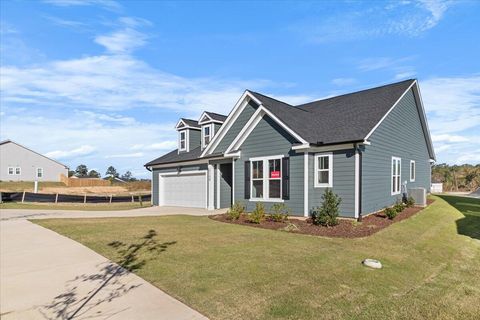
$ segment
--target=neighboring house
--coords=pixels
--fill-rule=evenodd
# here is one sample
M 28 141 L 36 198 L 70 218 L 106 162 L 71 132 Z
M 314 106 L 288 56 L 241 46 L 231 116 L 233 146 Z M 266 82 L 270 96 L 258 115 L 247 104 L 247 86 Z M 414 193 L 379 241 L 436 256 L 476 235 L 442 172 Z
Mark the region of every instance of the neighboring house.
M 233 202 L 242 201 L 249 211 L 259 202 L 264 203 L 268 209 L 272 203 L 284 203 L 291 209 L 292 215 L 309 216 L 311 210 L 320 205 L 325 188 L 330 188 L 342 198 L 340 216 L 354 218 L 380 210 L 401 198 L 402 188 L 423 187 L 430 193 L 431 164 L 436 161 L 417 80 L 407 80 L 397 83 L 294 106 L 261 94 L 246 90 L 227 117 L 207 112 L 201 115 L 200 120 L 181 119 L 177 124 L 179 148 L 144 165 L 152 172 L 152 200 L 154 205 L 169 206 L 203 207 L 210 209 L 230 207 Z
M 60 181 L 60 175 L 62 174 L 68 177 L 68 168 L 67 166 L 23 146 L 10 140 L 7 140 L 0 142 L 0 180 L 3 181 Z

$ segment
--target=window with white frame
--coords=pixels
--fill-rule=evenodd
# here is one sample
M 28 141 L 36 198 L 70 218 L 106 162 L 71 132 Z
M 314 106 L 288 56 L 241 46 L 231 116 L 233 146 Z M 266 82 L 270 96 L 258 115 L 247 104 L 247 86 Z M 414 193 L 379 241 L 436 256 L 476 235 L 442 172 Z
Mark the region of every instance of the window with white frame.
M 414 182 L 415 181 L 416 173 L 416 164 L 414 160 L 410 160 L 410 182 Z
M 36 171 L 37 178 L 43 178 L 43 168 L 37 168 L 37 173 Z
M 21 168 L 20 167 L 16 167 L 15 170 L 15 175 L 20 175 L 21 173 Z
M 392 157 L 391 168 L 392 179 L 391 186 L 391 195 L 400 194 L 401 186 L 401 159 L 397 157 Z
M 203 147 L 206 147 L 210 141 L 211 140 L 212 130 L 212 126 L 210 125 L 205 125 L 207 126 L 203 126 L 202 131 L 202 141 Z
M 8 175 L 14 175 L 14 171 L 15 173 L 14 168 L 14 167 L 8 167 Z
M 314 177 L 314 187 L 333 187 L 333 156 L 332 152 L 327 154 L 321 154 L 315 155 L 315 159 L 314 164 L 315 168 Z
M 186 136 L 186 131 L 180 131 L 179 134 L 179 150 L 181 151 L 186 150 L 186 143 L 187 145 Z
M 278 156 L 276 157 L 269 157 L 261 159 L 256 158 L 251 160 L 251 200 L 263 200 L 268 201 L 270 200 L 277 201 L 282 199 L 282 156 Z

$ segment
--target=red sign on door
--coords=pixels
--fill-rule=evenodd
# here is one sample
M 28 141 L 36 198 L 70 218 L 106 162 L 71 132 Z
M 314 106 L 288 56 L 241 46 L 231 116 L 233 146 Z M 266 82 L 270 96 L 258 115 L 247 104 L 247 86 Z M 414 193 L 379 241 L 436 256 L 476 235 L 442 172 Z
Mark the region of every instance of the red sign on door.
M 271 178 L 280 178 L 280 171 L 272 171 L 271 174 Z

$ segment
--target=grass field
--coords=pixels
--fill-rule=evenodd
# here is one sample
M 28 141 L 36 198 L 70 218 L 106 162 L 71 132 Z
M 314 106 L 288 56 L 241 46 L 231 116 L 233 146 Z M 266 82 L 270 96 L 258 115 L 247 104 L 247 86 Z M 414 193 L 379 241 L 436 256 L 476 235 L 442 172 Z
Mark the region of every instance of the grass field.
M 480 312 L 480 239 L 478 232 L 480 225 L 480 200 L 454 197 L 435 198 L 436 202 L 413 217 L 393 225 L 368 238 L 354 239 L 332 239 L 267 230 L 217 222 L 206 217 L 178 216 L 127 218 L 72 219 L 38 220 L 34 222 L 71 238 L 116 261 L 163 290 L 213 319 L 477 319 Z M 361 265 L 363 258 L 375 258 L 382 261 L 384 268 L 380 270 L 369 269 Z
M 144 202 L 142 206 L 137 202 L 133 203 L 129 202 L 125 203 L 99 204 L 70 204 L 66 203 L 58 204 L 36 203 L 25 203 L 9 202 L 0 204 L 0 209 L 27 209 L 36 210 L 40 209 L 45 210 L 71 210 L 94 211 L 106 211 L 127 210 L 145 207 L 151 206 L 149 200 L 148 202 Z

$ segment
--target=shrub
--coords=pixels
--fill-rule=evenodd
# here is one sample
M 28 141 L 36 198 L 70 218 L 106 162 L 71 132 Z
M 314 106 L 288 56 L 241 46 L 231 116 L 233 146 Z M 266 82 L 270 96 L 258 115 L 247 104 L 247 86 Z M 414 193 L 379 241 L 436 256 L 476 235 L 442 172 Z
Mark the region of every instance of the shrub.
M 313 223 L 318 225 L 329 226 L 334 226 L 338 224 L 339 206 L 341 202 L 341 198 L 332 191 L 331 189 L 327 188 L 324 193 L 322 197 L 323 202 L 321 206 L 316 208 L 312 213 Z
M 415 199 L 411 196 L 409 196 L 406 201 L 405 203 L 406 207 L 414 207 L 415 203 Z
M 397 201 L 399 202 L 396 202 L 394 206 L 393 205 L 393 209 L 398 213 L 400 213 L 405 209 L 405 205 L 401 202 Z
M 385 208 L 384 212 L 387 217 L 391 220 L 395 218 L 397 214 L 397 211 L 392 207 L 388 207 L 386 208 Z
M 265 217 L 265 208 L 263 204 L 261 203 L 256 203 L 256 207 L 255 208 L 249 215 L 248 220 L 253 223 L 259 224 Z
M 271 206 L 271 208 L 270 219 L 276 222 L 283 222 L 287 220 L 288 218 L 289 213 L 289 209 L 285 204 L 281 203 L 275 203 L 275 204 Z
M 237 201 L 236 201 L 233 205 L 227 212 L 226 214 L 228 219 L 231 220 L 238 220 L 240 217 L 244 212 L 245 208 L 241 202 Z

